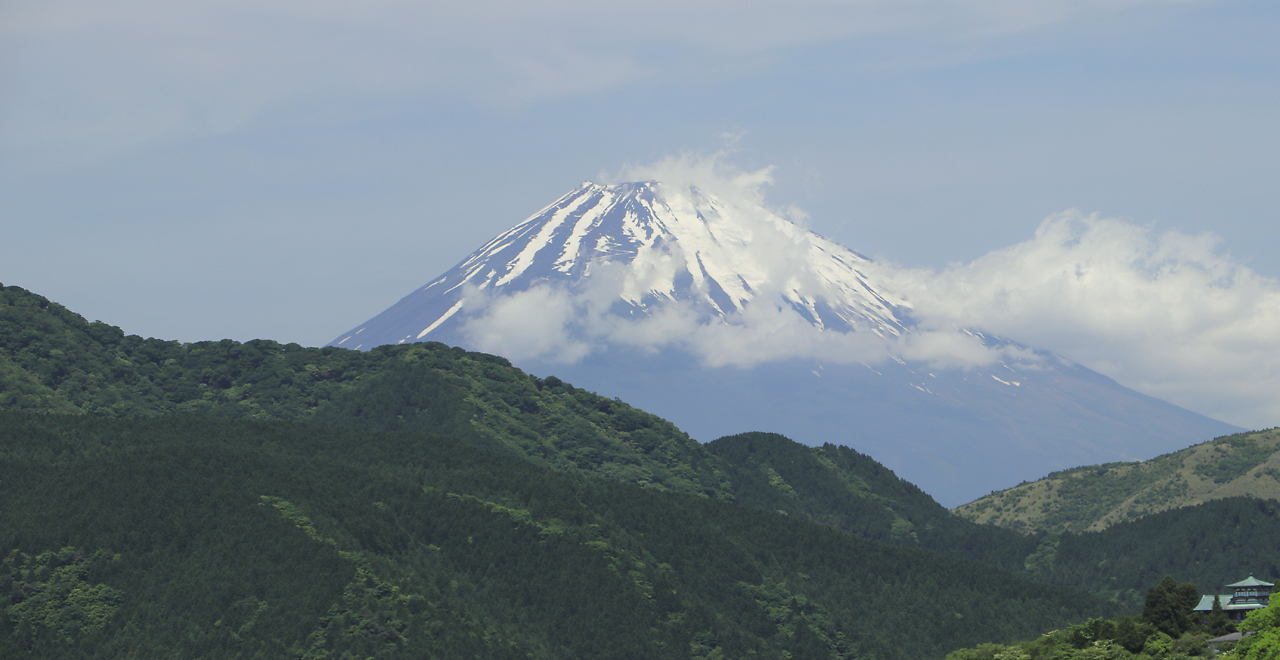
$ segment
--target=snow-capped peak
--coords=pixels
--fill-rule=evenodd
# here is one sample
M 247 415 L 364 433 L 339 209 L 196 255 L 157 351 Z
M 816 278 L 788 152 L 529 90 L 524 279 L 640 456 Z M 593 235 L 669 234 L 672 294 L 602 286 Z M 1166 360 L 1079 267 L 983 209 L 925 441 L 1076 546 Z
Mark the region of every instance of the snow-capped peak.
M 581 286 L 608 268 L 617 281 L 616 301 L 628 315 L 647 315 L 670 300 L 691 303 L 702 315 L 735 323 L 752 303 L 792 310 L 818 329 L 872 332 L 883 337 L 900 336 L 910 324 L 900 311 L 910 306 L 872 281 L 875 265 L 863 256 L 801 227 L 752 202 L 722 199 L 695 186 L 676 188 L 650 181 L 606 185 L 587 182 L 484 245 L 452 269 L 380 315 L 334 342 L 347 347 L 361 330 L 359 346 L 437 339 L 467 313 L 466 291 L 482 292 L 490 297 L 514 294 L 541 285 Z

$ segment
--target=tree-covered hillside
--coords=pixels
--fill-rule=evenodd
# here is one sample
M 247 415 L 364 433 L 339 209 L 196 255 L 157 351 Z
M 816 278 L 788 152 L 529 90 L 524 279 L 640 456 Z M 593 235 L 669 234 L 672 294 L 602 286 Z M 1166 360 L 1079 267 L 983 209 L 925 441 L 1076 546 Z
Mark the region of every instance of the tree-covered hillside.
M 911 545 L 986 563 L 1032 579 L 1085 589 L 1135 610 L 1142 607 L 1145 589 L 1167 575 L 1202 585 L 1207 592 L 1252 575 L 1271 581 L 1280 580 L 1280 501 L 1251 498 L 1227 498 L 1171 510 L 1111 526 L 1102 532 L 1078 533 L 1041 532 L 1024 534 L 988 525 L 977 525 L 951 514 L 918 489 L 869 458 L 845 447 L 807 448 L 776 434 L 748 433 L 713 441 L 706 448 L 726 460 L 738 503 L 806 518 L 862 537 L 890 543 Z
M 625 404 L 571 386 L 552 376 L 542 380 L 515 369 L 504 358 L 428 343 L 383 347 L 366 352 L 332 348 L 306 348 L 269 341 L 180 343 L 132 336 L 100 322 L 91 323 L 61 306 L 16 286 L 0 288 L 0 409 L 108 416 L 149 416 L 187 412 L 234 418 L 295 420 L 343 428 L 443 433 L 521 456 L 540 464 L 656 489 L 698 494 L 817 521 L 868 539 L 936 549 L 959 556 L 978 557 L 1000 543 L 969 541 L 957 543 L 951 534 L 1013 536 L 959 521 L 931 498 L 868 457 L 846 448 L 809 448 L 779 436 L 770 436 L 770 451 L 756 454 L 734 450 L 747 436 L 701 445 L 666 421 Z M 804 497 L 774 487 L 776 480 L 759 463 L 764 455 Z M 1004 563 L 1017 566 L 1021 559 L 1016 549 L 1005 551 Z
M 1278 544 L 1262 532 L 1277 528 L 1271 504 L 1227 503 L 1150 515 L 1132 527 L 1119 526 L 1100 534 L 1022 533 L 961 519 L 869 457 L 843 446 L 807 447 L 775 434 L 747 433 L 701 445 L 663 419 L 549 377 L 542 379 L 521 372 L 502 358 L 434 344 L 391 346 L 363 352 L 332 348 L 316 349 L 267 341 L 182 343 L 128 336 L 115 327 L 88 321 L 54 303 L 17 287 L 0 287 L 0 409 L 112 418 L 196 413 L 220 418 L 289 420 L 349 431 L 390 431 L 448 436 L 465 446 L 490 449 L 556 471 L 601 478 L 650 490 L 685 494 L 785 514 L 792 520 L 808 520 L 866 539 L 979 561 L 1039 581 L 1072 585 L 1135 607 L 1152 576 L 1142 567 L 1209 586 L 1250 574 L 1274 581 L 1280 574 L 1262 550 Z
M 1039 549 L 1025 560 L 1028 574 L 1040 573 L 1053 583 L 1078 586 L 1136 608 L 1142 604 L 1144 589 L 1166 575 L 1202 586 L 1205 594 L 1252 575 L 1272 583 L 1280 580 L 1280 501 L 1230 497 L 1118 524 L 1098 533 L 1043 533 L 1031 537 L 1039 540 Z
M 948 654 L 946 660 L 1010 660 L 1017 659 L 1090 660 L 1189 660 L 1193 658 L 1211 658 L 1249 660 L 1274 660 L 1280 656 L 1280 598 L 1272 599 L 1269 606 L 1251 611 L 1237 627 L 1219 605 L 1205 615 L 1192 610 L 1201 600 L 1200 589 L 1192 583 L 1178 584 L 1171 576 L 1165 576 L 1159 583 L 1147 589 L 1141 615 L 1121 617 L 1115 620 L 1095 619 L 1060 630 L 1051 631 L 1037 639 L 1010 646 L 988 643 Z M 1228 637 L 1234 633 L 1244 633 L 1234 641 Z
M 1042 479 L 995 493 L 955 509 L 957 513 L 968 519 L 1021 531 L 1099 531 L 1119 522 L 1136 519 L 1164 511 L 1230 497 L 1280 498 L 1280 428 L 1226 436 L 1141 462 L 1087 466 L 1054 473 Z
M 324 429 L 297 423 L 226 420 L 190 415 L 127 419 L 6 412 L 0 423 L 0 658 L 289 657 L 666 658 L 779 657 L 808 658 L 938 658 L 959 645 L 1015 640 L 1115 609 L 1104 602 L 1064 588 L 1033 583 L 975 563 L 863 541 L 823 526 L 692 495 L 664 492 L 562 472 L 448 436 Z
M 142 416 L 194 412 L 220 417 L 311 421 L 329 425 L 372 430 L 427 431 L 457 435 L 487 446 L 502 447 L 543 465 L 590 471 L 603 477 L 655 488 L 725 496 L 723 477 L 698 444 L 667 421 L 624 404 L 570 386 L 553 377 L 543 380 L 525 374 L 500 357 L 450 348 L 438 343 L 390 346 L 366 352 L 329 348 L 310 348 L 262 340 L 243 343 L 228 340 L 190 344 L 137 337 L 100 322 L 90 323 L 63 307 L 20 288 L 0 286 L 0 409 L 111 416 Z
M 1036 550 L 1038 541 L 1010 531 L 986 525 L 976 525 L 951 513 L 912 483 L 905 481 L 873 459 L 848 447 L 829 445 L 809 448 L 776 433 L 745 433 L 719 439 L 705 445 L 710 452 L 725 461 L 737 503 L 801 517 L 874 541 L 925 548 L 1021 572 L 1025 557 Z

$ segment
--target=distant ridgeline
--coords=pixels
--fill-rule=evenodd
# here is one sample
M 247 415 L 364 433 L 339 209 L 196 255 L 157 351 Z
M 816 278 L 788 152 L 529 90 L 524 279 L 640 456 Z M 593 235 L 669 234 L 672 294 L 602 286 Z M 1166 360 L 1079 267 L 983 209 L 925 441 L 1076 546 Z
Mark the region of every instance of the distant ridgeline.
M 1053 473 L 1040 480 L 995 493 L 955 509 L 957 513 L 968 519 L 1021 531 L 1098 531 L 1122 521 L 1133 520 L 1155 513 L 1230 497 L 1280 498 L 1280 428 L 1222 437 L 1143 462 L 1089 466 Z
M 870 458 L 844 446 L 806 447 L 776 434 L 746 433 L 701 445 L 663 419 L 559 381 L 528 376 L 498 357 L 427 343 L 358 351 L 262 341 L 181 343 L 129 336 L 19 288 L 0 286 L 0 571 L 0 657 L 80 657 L 65 644 L 87 644 L 103 657 L 199 654 L 185 649 L 224 648 L 226 654 L 376 655 L 380 648 L 453 657 L 603 657 L 634 642 L 637 657 L 736 657 L 747 652 L 813 657 L 938 657 L 959 645 L 1020 639 L 1109 610 L 1109 606 L 1032 580 L 1083 589 L 1133 608 L 1164 574 L 1206 585 L 1226 584 L 1246 572 L 1275 582 L 1280 525 L 1276 502 L 1232 497 L 1118 524 L 1099 534 L 1021 533 L 962 520 Z M 588 586 L 615 583 L 620 595 L 583 595 Z M 985 563 L 1006 573 L 922 551 Z M 631 621 L 631 633 L 605 621 Z

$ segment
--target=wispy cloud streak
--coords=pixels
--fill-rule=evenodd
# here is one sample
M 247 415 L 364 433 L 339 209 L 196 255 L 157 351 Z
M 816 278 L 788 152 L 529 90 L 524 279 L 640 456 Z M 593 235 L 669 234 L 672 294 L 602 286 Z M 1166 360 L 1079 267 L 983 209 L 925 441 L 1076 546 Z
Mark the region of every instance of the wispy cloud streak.
M 317 0 L 263 3 L 235 0 L 164 3 L 153 0 L 123 0 L 108 6 L 80 0 L 14 0 L 0 9 L 0 35 L 7 65 L 0 79 L 4 145 L 36 150 L 57 147 L 95 152 L 230 133 L 281 111 L 295 119 L 300 105 L 311 122 L 356 117 L 390 100 L 440 95 L 505 107 L 703 75 L 746 75 L 792 48 L 870 36 L 889 36 L 962 44 L 1142 5 L 1174 4 L 1175 0 L 1048 1 L 1028 4 L 988 0 L 961 2 L 884 0 L 720 3 L 707 1 L 597 2 L 579 0 L 452 3 L 391 0 L 370 5 Z

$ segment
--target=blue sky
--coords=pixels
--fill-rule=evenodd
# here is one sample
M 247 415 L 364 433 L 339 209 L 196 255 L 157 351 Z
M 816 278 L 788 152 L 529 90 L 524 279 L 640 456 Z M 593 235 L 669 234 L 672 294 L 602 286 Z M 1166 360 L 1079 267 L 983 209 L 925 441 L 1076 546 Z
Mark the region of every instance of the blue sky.
M 710 154 L 733 145 L 727 158 L 743 170 L 775 166 L 768 202 L 803 209 L 810 228 L 871 257 L 938 272 L 1032 240 L 1044 219 L 1071 208 L 1145 229 L 1148 249 L 1169 232 L 1190 237 L 1218 267 L 1255 277 L 1256 305 L 1215 325 L 1247 366 L 1273 351 L 1280 212 L 1280 5 L 1256 1 L 863 1 L 610 3 L 577 1 L 442 3 L 237 2 L 128 0 L 108 6 L 76 0 L 10 0 L 0 13 L 0 282 L 26 287 L 136 334 L 184 340 L 268 338 L 320 346 L 452 266 L 476 247 L 579 184 L 683 152 Z M 1129 384 L 1196 409 L 1196 363 L 1175 374 L 1090 352 L 1089 346 L 1140 340 L 1150 319 L 1135 319 L 1119 334 L 1048 346 Z M 1276 424 L 1280 409 L 1273 399 L 1221 414 L 1237 424 Z M 1256 388 L 1280 386 L 1280 365 L 1263 361 L 1262 376 L 1223 372 Z M 1187 297 L 1185 317 L 1202 304 L 1235 285 L 1208 278 L 1199 297 Z M 1060 341 L 1020 320 L 1024 341 Z M 1170 352 L 1205 338 L 1201 327 L 1168 344 Z M 1185 383 L 1176 391 L 1151 391 L 1170 378 Z

